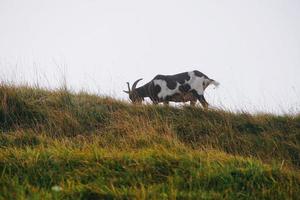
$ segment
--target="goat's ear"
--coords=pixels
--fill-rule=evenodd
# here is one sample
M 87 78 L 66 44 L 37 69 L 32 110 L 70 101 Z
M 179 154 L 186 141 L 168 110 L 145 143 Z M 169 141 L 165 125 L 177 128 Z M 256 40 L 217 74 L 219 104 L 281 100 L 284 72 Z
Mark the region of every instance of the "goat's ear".
M 124 92 L 128 94 L 129 94 L 129 91 L 122 90 L 124 91 L 122 92 Z

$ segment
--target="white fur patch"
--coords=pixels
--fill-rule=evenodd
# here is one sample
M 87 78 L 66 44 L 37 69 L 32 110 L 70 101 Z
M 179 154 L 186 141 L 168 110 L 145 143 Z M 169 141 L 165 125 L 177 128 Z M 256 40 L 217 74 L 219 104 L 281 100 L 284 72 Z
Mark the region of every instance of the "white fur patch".
M 206 78 L 202 77 L 195 76 L 194 72 L 189 72 L 189 74 L 191 78 L 190 80 L 185 83 L 187 83 L 191 86 L 191 90 L 196 90 L 199 95 L 203 95 L 204 90 L 203 87 L 203 83 L 205 79 Z
M 164 99 L 168 96 L 171 96 L 179 92 L 179 88 L 180 84 L 178 82 L 177 84 L 175 88 L 176 89 L 172 89 L 174 90 L 168 88 L 167 86 L 167 82 L 165 80 L 157 79 L 158 80 L 154 80 L 154 85 L 159 85 L 161 87 L 161 91 L 158 94 L 158 98 L 163 99 Z

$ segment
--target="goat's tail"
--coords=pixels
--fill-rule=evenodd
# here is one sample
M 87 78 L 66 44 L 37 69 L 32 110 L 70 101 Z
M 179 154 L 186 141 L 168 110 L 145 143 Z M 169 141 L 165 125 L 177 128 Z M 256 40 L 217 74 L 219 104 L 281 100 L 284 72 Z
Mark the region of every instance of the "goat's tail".
M 221 84 L 220 83 L 212 79 L 211 85 L 212 84 L 216 87 L 217 87 Z

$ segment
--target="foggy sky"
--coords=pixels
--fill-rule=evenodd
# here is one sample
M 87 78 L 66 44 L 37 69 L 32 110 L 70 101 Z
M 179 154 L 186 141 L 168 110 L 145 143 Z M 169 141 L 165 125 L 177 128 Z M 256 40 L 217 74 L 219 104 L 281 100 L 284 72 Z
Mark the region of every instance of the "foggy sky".
M 205 95 L 210 104 L 227 109 L 272 112 L 300 112 L 300 0 L 230 0 L 226 1 L 216 0 L 205 1 L 195 0 L 155 0 L 151 1 L 133 0 L 112 0 L 108 1 L 88 0 L 0 0 L 0 80 L 41 85 L 52 88 L 60 86 L 64 77 L 69 87 L 74 91 L 85 90 L 104 95 L 110 95 L 120 99 L 127 99 L 127 95 L 121 91 L 126 88 L 126 81 L 134 82 L 137 78 L 144 78 L 140 85 L 149 81 L 157 74 L 173 74 L 193 70 L 198 70 L 221 83 L 219 89 L 207 88 Z

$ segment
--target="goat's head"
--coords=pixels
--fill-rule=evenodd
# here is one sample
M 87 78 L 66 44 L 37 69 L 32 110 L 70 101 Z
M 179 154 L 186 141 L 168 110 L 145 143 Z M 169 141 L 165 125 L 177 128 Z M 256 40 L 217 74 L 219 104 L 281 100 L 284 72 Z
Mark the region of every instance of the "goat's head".
M 129 95 L 130 100 L 134 103 L 140 103 L 145 99 L 141 96 L 140 95 L 136 89 L 137 83 L 143 79 L 139 79 L 137 80 L 133 83 L 131 90 L 130 87 L 129 81 L 128 83 L 127 81 L 128 91 L 122 90 Z

